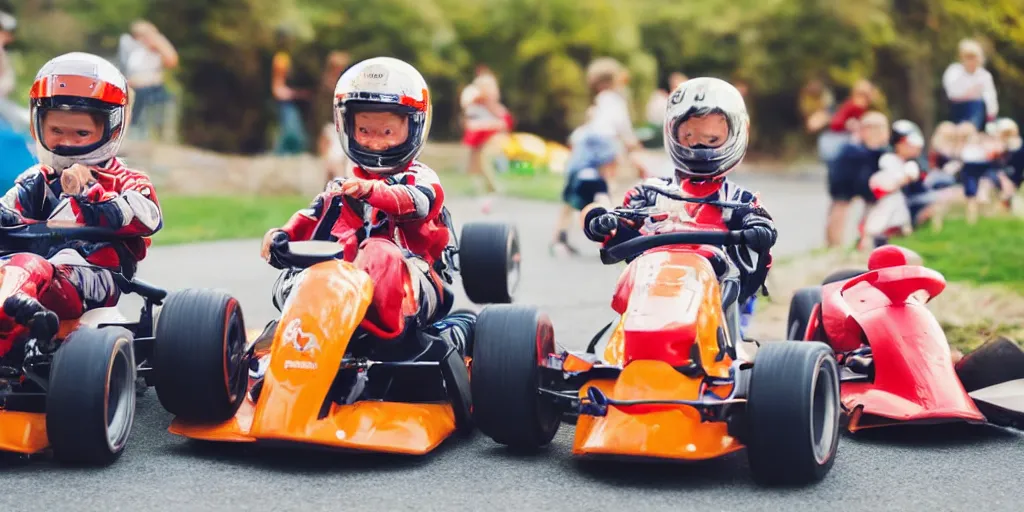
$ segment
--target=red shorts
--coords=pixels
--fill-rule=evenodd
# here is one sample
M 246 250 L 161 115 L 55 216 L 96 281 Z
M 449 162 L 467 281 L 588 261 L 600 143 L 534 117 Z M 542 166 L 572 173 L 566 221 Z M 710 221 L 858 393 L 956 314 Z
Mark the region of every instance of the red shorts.
M 473 131 L 466 131 L 463 136 L 462 143 L 474 149 L 478 149 L 484 145 L 492 136 L 499 132 L 496 130 L 477 130 Z

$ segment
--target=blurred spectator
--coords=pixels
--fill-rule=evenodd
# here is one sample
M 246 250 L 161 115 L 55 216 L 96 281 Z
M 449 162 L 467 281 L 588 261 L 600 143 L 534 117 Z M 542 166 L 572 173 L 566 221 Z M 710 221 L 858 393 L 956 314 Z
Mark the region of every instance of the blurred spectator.
M 668 78 L 668 90 L 658 88 L 653 91 L 649 99 L 645 109 L 645 114 L 649 139 L 644 141 L 645 145 L 650 148 L 655 147 L 661 147 L 663 135 L 662 132 L 669 96 L 677 87 L 689 78 L 684 74 L 679 72 L 673 72 Z
M 819 136 L 818 143 L 819 158 L 828 164 L 834 160 L 844 145 L 852 141 L 857 130 L 857 122 L 868 110 L 872 105 L 877 95 L 877 91 L 871 82 L 862 79 L 857 81 L 851 91 L 849 98 L 840 105 L 829 121 L 829 128 Z
M 7 98 L 14 90 L 16 85 L 15 76 L 15 71 L 6 51 L 6 46 L 14 41 L 14 32 L 17 25 L 17 21 L 12 14 L 0 11 L 0 127 L 7 127 L 18 132 L 26 132 L 28 128 L 28 114 L 26 110 Z
M 463 127 L 464 131 L 463 142 L 469 149 L 468 173 L 477 183 L 479 188 L 481 180 L 484 195 L 482 208 L 485 213 L 490 210 L 491 200 L 490 195 L 498 191 L 498 185 L 489 167 L 484 168 L 483 151 L 485 145 L 495 134 L 512 130 L 513 120 L 507 108 L 501 103 L 500 88 L 496 77 L 484 66 L 478 66 L 476 79 L 463 90 L 460 100 L 463 116 Z
M 984 52 L 977 40 L 965 39 L 959 43 L 959 62 L 951 63 L 942 76 L 942 81 L 950 106 L 950 120 L 956 123 L 968 120 L 980 131 L 985 129 L 986 120 L 990 121 L 995 119 L 999 112 L 998 98 L 991 73 L 984 66 Z
M 314 96 L 310 90 L 292 88 L 292 62 L 291 53 L 293 49 L 294 39 L 293 35 L 289 29 L 282 27 L 277 30 L 278 46 L 278 52 L 273 56 L 271 85 L 273 97 L 277 101 L 279 114 L 278 121 L 278 135 L 274 153 L 281 154 L 298 154 L 304 152 L 307 148 L 308 138 L 298 103 L 300 101 L 309 101 Z
M 641 179 L 648 177 L 646 166 L 643 158 L 643 147 L 634 133 L 628 98 L 625 92 L 630 77 L 627 69 L 617 60 L 605 56 L 592 61 L 585 72 L 589 88 L 594 97 L 594 117 L 592 121 L 595 130 L 601 135 L 612 139 L 617 146 L 627 154 Z
M 317 120 L 321 128 L 318 147 L 318 154 L 324 159 L 327 182 L 336 177 L 348 177 L 348 161 L 343 150 L 338 132 L 333 117 L 333 103 L 334 91 L 338 80 L 349 65 L 351 60 L 350 56 L 347 52 L 339 51 L 333 51 L 327 56 L 325 68 L 321 81 L 317 104 L 317 112 L 325 111 L 326 115 L 322 116 Z
M 831 200 L 828 215 L 826 231 L 826 242 L 828 247 L 837 247 L 843 243 L 847 216 L 851 201 L 859 197 L 869 205 L 876 199 L 869 186 L 869 176 L 879 169 L 878 162 L 889 143 L 890 129 L 887 117 L 878 111 L 864 113 L 861 122 L 856 125 L 857 135 L 856 140 L 849 140 L 841 145 L 836 157 L 827 163 L 828 171 L 828 190 Z
M 122 68 L 130 86 L 134 89 L 134 102 L 131 121 L 133 138 L 149 139 L 151 126 L 162 137 L 166 118 L 167 106 L 171 98 L 165 85 L 164 70 L 177 68 L 179 61 L 178 55 L 174 47 L 160 31 L 150 22 L 143 20 L 133 22 L 129 34 L 122 34 L 119 43 L 119 58 Z
M 833 94 L 820 79 L 812 79 L 802 89 L 799 96 L 799 110 L 805 122 L 805 128 L 808 133 L 816 134 L 822 131 L 829 123 L 834 111 L 835 101 Z

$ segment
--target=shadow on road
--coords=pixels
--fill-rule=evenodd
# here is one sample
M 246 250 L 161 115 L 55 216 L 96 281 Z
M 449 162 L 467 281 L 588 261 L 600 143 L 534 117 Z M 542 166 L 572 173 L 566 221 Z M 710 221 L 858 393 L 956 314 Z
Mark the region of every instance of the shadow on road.
M 250 467 L 257 466 L 261 469 L 278 471 L 290 474 L 301 473 L 321 474 L 325 471 L 413 471 L 423 468 L 451 448 L 460 439 L 449 439 L 432 452 L 422 456 L 336 450 L 330 448 L 292 443 L 218 443 L 190 439 L 185 442 L 165 446 L 162 451 L 171 456 L 192 458 L 206 462 L 226 463 L 233 466 Z
M 844 441 L 872 445 L 883 445 L 918 448 L 943 448 L 953 446 L 975 445 L 985 443 L 1018 443 L 1021 435 L 1010 430 L 988 425 L 978 425 L 963 423 L 951 423 L 949 424 L 923 425 L 901 425 L 863 430 L 855 434 L 846 433 Z

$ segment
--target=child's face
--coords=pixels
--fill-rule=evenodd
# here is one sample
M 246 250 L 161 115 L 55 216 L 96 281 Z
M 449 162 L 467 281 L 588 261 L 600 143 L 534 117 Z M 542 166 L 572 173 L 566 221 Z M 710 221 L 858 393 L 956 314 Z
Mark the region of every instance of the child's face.
M 716 113 L 700 117 L 693 116 L 687 119 L 679 125 L 676 131 L 676 137 L 679 144 L 688 148 L 693 148 L 699 146 L 710 148 L 717 148 L 724 144 L 729 135 L 729 125 L 724 115 Z
M 860 127 L 860 138 L 866 148 L 873 149 L 878 149 L 887 145 L 890 135 L 889 128 L 887 124 L 875 122 L 870 122 L 866 123 L 862 123 Z
M 42 124 L 42 134 L 44 146 L 51 149 L 61 146 L 72 147 L 85 147 L 99 142 L 102 138 L 104 128 L 91 115 L 83 112 L 55 111 L 46 112 Z
M 389 112 L 361 112 L 355 114 L 354 121 L 355 140 L 360 145 L 372 151 L 384 151 L 402 144 L 408 138 L 408 117 Z

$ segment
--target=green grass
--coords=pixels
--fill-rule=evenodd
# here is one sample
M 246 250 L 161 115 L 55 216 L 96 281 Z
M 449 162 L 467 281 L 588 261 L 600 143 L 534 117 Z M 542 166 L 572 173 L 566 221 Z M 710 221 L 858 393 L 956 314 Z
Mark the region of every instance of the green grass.
M 260 238 L 270 228 L 283 225 L 297 210 L 307 207 L 312 198 L 296 196 L 276 196 L 268 197 L 246 196 L 183 196 L 169 195 L 160 197 L 165 226 L 153 238 L 154 245 L 165 245 L 231 239 Z
M 912 249 L 920 254 L 925 265 L 942 273 L 948 281 L 963 281 L 978 284 L 999 284 L 1024 294 L 1024 237 L 1024 219 L 1013 217 L 980 218 L 976 225 L 969 227 L 963 219 L 947 219 L 941 232 L 935 234 L 930 226 L 923 227 L 907 238 L 892 239 L 893 243 Z
M 312 197 L 296 196 L 194 196 L 166 195 L 160 197 L 165 226 L 153 238 L 154 245 L 167 245 L 218 240 L 259 238 L 270 228 L 283 225 L 293 213 L 309 205 Z M 500 178 L 504 193 L 509 196 L 544 201 L 559 201 L 563 180 L 562 176 L 543 174 L 534 177 L 513 175 Z M 448 197 L 469 196 L 475 195 L 476 188 L 472 179 L 463 173 L 445 172 L 440 174 Z

